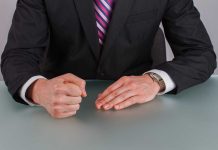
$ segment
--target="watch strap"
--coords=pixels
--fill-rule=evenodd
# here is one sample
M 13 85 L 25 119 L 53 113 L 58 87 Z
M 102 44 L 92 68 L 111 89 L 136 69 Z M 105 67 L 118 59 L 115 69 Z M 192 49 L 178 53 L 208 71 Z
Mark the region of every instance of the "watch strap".
M 147 72 L 142 75 L 147 75 L 145 74 L 149 75 L 154 82 L 157 82 L 160 87 L 160 88 L 159 92 L 163 92 L 165 89 L 166 88 L 164 80 L 161 78 L 161 76 L 155 73 L 151 72 Z

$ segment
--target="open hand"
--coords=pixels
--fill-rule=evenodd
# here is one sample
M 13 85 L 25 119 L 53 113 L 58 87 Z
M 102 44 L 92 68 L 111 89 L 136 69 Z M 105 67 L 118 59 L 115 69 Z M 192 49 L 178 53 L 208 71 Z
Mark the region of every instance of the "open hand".
M 109 110 L 109 109 L 113 108 L 116 110 L 120 110 L 135 104 L 139 104 L 147 102 L 153 100 L 158 93 L 160 89 L 160 88 L 157 82 L 153 81 L 149 75 L 145 75 L 141 76 L 125 76 L 121 78 L 117 81 L 108 87 L 103 93 L 99 94 L 99 95 L 96 101 L 96 108 L 99 109 Z

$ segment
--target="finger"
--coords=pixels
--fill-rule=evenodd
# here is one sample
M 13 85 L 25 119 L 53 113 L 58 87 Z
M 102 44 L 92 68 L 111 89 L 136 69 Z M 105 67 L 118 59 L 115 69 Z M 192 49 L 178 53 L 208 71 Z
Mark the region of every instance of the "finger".
M 112 84 L 102 92 L 102 93 L 97 100 L 103 99 L 105 97 L 110 93 L 117 89 L 118 88 L 123 85 L 123 84 L 122 80 L 119 80 L 117 81 Z
M 73 105 L 80 104 L 82 101 L 82 97 L 78 96 L 80 97 L 74 97 L 63 95 L 57 98 L 57 100 L 52 104 L 57 105 Z
M 82 92 L 80 88 L 76 85 L 72 83 L 68 83 L 64 84 L 56 88 L 56 93 L 59 94 L 63 94 L 69 96 L 74 96 L 72 97 L 77 96 L 81 96 L 82 94 Z
M 65 84 L 68 92 L 69 92 L 69 96 L 81 96 L 82 94 L 82 90 L 76 85 L 71 83 L 67 83 Z
M 72 112 L 62 113 L 55 116 L 51 115 L 55 118 L 60 118 L 58 119 L 70 117 L 76 115 L 76 111 Z
M 97 97 L 97 99 L 103 94 L 101 93 L 99 93 Z
M 131 97 L 124 101 L 114 106 L 115 111 L 116 110 L 120 110 L 128 107 L 133 105 L 137 103 L 137 99 L 141 98 L 139 97 L 141 96 L 135 96 Z
M 128 90 L 130 91 L 127 91 L 116 97 L 116 98 L 109 102 L 104 105 L 103 106 L 104 110 L 108 110 L 112 108 L 117 104 L 121 103 L 132 97 L 137 95 L 137 92 L 132 90 Z
M 86 81 L 70 73 L 66 73 L 68 74 L 65 74 L 61 76 L 60 77 L 64 79 L 66 82 L 70 82 L 75 84 L 81 88 L 82 92 L 82 94 L 84 97 L 87 96 L 86 89 L 85 91 Z
M 110 93 L 112 92 L 123 85 L 128 79 L 128 77 L 123 77 L 121 78 L 117 81 L 112 84 L 105 90 L 104 91 L 97 100 L 97 101 L 104 98 L 105 97 Z
M 55 113 L 60 113 L 58 114 L 63 113 L 78 111 L 80 107 L 80 105 L 78 104 L 74 105 L 61 105 L 57 106 L 54 108 L 55 110 L 54 109 Z
M 97 108 L 99 108 L 100 109 L 102 105 L 103 105 L 109 102 L 114 99 L 118 96 L 127 91 L 131 89 L 130 88 L 129 86 L 121 86 L 121 87 L 115 90 L 111 93 L 109 94 L 104 98 L 97 101 L 96 102 Z

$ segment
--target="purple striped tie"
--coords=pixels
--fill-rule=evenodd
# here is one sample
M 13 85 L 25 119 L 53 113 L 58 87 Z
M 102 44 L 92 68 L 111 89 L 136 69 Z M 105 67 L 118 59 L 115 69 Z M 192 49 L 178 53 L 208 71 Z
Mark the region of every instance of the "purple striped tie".
M 113 1 L 115 0 L 94 0 L 94 5 L 95 11 L 96 21 L 98 32 L 99 41 L 100 47 L 103 45 L 106 33 L 107 33 L 107 30 L 110 22 L 113 6 L 114 2 Z

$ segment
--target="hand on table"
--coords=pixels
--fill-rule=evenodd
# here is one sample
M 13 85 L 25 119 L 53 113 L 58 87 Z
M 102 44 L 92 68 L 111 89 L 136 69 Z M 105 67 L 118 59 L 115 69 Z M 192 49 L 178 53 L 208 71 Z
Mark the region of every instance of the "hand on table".
M 158 93 L 160 89 L 160 87 L 157 82 L 153 81 L 149 75 L 145 75 L 141 76 L 125 76 L 121 78 L 117 81 L 108 87 L 103 93 L 99 94 L 99 95 L 96 101 L 96 105 L 97 109 L 101 109 L 108 110 L 113 108 L 116 110 L 120 110 L 128 107 L 135 104 L 140 104 L 153 100 Z
M 78 77 L 72 74 L 69 73 L 49 80 L 45 79 L 39 79 L 30 86 L 27 93 L 27 97 L 31 99 L 36 103 L 40 105 L 45 108 L 52 117 L 57 118 L 62 118 L 69 117 L 75 115 L 78 110 L 79 110 L 81 101 L 82 101 L 82 97 L 86 97 L 87 95 L 85 88 L 85 84 L 86 82 Z

